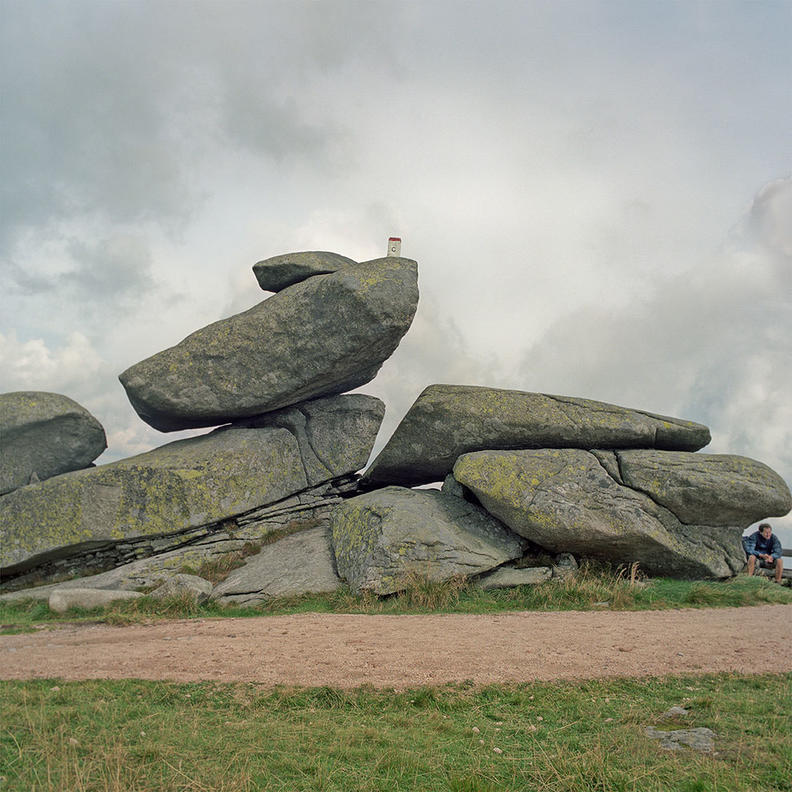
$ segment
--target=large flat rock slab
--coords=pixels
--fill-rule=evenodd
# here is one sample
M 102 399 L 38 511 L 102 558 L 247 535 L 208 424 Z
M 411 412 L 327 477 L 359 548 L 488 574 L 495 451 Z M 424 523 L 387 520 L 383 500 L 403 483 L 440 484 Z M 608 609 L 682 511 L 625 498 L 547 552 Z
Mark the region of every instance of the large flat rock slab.
M 0 496 L 37 480 L 42 481 L 57 475 L 88 467 L 106 448 L 105 432 L 97 419 L 78 403 L 61 394 L 35 391 L 0 393 Z
M 307 251 L 286 254 L 275 256 L 256 263 L 253 267 L 254 274 L 261 288 L 266 291 L 278 292 L 289 286 L 320 274 L 327 274 L 358 263 L 353 260 L 339 254 L 325 251 Z
M 356 394 L 329 398 L 306 406 L 290 408 L 259 419 L 254 426 L 225 426 L 206 435 L 170 443 L 149 452 L 111 464 L 60 476 L 16 490 L 0 499 L 0 572 L 16 573 L 53 555 L 71 553 L 75 546 L 99 545 L 139 536 L 167 535 L 241 514 L 361 468 L 368 457 L 385 407 L 374 397 Z M 313 432 L 313 419 L 319 427 Z
M 648 494 L 654 501 L 672 511 L 681 522 L 692 524 L 736 525 L 745 528 L 762 518 L 785 516 L 792 508 L 792 495 L 785 481 L 767 465 L 746 457 L 734 455 L 720 455 L 644 450 L 613 451 L 622 482 L 634 490 Z
M 454 467 L 454 478 L 475 494 L 484 508 L 521 536 L 552 552 L 565 552 L 627 564 L 637 561 L 643 569 L 652 574 L 688 578 L 722 578 L 736 574 L 744 567 L 744 555 L 740 539 L 744 524 L 708 522 L 689 524 L 649 495 L 626 486 L 593 453 L 576 449 L 535 450 L 475 452 L 461 456 Z M 716 512 L 730 486 L 730 477 L 726 475 L 719 479 L 712 475 L 708 491 Z M 745 512 L 742 520 L 763 517 L 763 500 L 755 501 L 753 516 Z M 707 492 L 696 495 L 703 509 L 697 514 L 704 515 Z M 692 464 L 699 467 L 707 462 L 697 459 Z
M 381 595 L 403 590 L 412 578 L 418 577 L 440 582 L 456 576 L 475 576 L 522 555 L 522 541 L 480 508 L 460 498 L 433 490 L 413 490 L 396 487 L 387 487 L 347 500 L 335 508 L 331 518 L 332 536 L 338 574 L 355 590 L 368 590 Z
M 652 448 L 688 451 L 698 450 L 710 441 L 709 429 L 701 424 L 586 399 L 474 386 L 450 385 L 432 385 L 424 390 L 365 474 L 372 482 L 413 486 L 442 480 L 451 470 L 457 458 L 464 453 L 492 449 L 561 448 Z
M 412 322 L 418 303 L 417 263 L 409 259 L 388 257 L 345 267 L 331 274 L 317 275 L 290 286 L 248 310 L 198 330 L 178 344 L 127 369 L 119 377 L 133 406 L 143 420 L 162 431 L 217 425 L 237 419 L 246 418 L 317 397 L 342 393 L 360 386 L 371 380 L 396 348 Z

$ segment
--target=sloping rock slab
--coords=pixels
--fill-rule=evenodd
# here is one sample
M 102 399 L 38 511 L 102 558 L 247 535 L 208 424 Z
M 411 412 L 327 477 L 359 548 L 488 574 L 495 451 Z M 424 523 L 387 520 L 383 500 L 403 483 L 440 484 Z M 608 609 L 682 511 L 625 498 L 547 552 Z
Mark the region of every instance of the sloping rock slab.
M 241 515 L 167 535 L 143 536 L 116 542 L 108 542 L 101 546 L 63 548 L 63 554 L 29 567 L 15 576 L 4 574 L 0 580 L 0 601 L 45 598 L 53 588 L 88 588 L 142 590 L 157 586 L 176 574 L 187 571 L 200 575 L 205 566 L 242 559 L 258 546 L 271 540 L 273 534 L 283 535 L 320 526 L 329 527 L 330 514 L 345 494 L 357 491 L 357 481 L 353 475 L 327 482 Z
M 212 591 L 211 598 L 223 603 L 249 606 L 269 598 L 301 595 L 309 593 L 328 593 L 337 589 L 342 583 L 336 574 L 328 527 L 320 527 L 299 532 L 262 547 L 259 553 L 251 557 L 244 566 L 234 571 Z
M 14 573 L 43 560 L 42 555 L 66 555 L 73 545 L 88 547 L 136 536 L 170 534 L 246 512 L 362 467 L 371 449 L 383 407 L 378 398 L 356 394 L 324 400 L 306 407 L 282 411 L 255 427 L 237 426 L 223 427 L 203 436 L 172 442 L 152 451 L 111 464 L 52 478 L 45 482 L 24 487 L 0 498 L 0 572 Z M 317 419 L 316 432 L 311 424 Z
M 472 451 L 496 449 L 559 448 L 656 448 L 673 450 L 696 451 L 710 441 L 709 429 L 700 424 L 585 399 L 482 387 L 454 385 L 432 385 L 425 389 L 410 409 L 390 440 L 364 475 L 369 481 L 413 486 L 443 480 L 459 456 Z
M 685 525 L 668 509 L 656 503 L 646 494 L 632 490 L 615 479 L 592 453 L 574 449 L 554 450 L 488 451 L 462 455 L 454 467 L 454 477 L 475 494 L 485 508 L 517 533 L 547 550 L 599 558 L 618 563 L 639 562 L 642 568 L 653 574 L 687 578 L 722 578 L 736 574 L 745 562 L 740 540 L 742 526 Z M 727 478 L 720 481 L 720 488 L 730 486 Z
M 330 274 L 316 276 L 293 285 L 244 312 L 197 330 L 177 345 L 136 364 L 119 376 L 130 400 L 141 419 L 163 432 L 215 425 L 264 413 L 306 400 L 349 391 L 370 381 L 396 348 L 412 322 L 418 302 L 417 262 L 402 258 L 388 257 L 349 266 Z
M 37 480 L 42 481 L 57 475 L 88 467 L 106 448 L 105 432 L 97 419 L 72 399 L 56 393 L 25 391 L 0 394 L 0 496 Z
M 622 482 L 633 489 L 647 494 L 656 502 L 673 512 L 681 522 L 691 524 L 700 523 L 748 527 L 751 523 L 766 517 L 786 515 L 792 508 L 792 495 L 785 481 L 774 471 L 762 463 L 749 458 L 733 455 L 716 455 L 644 450 L 613 451 Z
M 333 542 L 338 573 L 355 590 L 365 589 L 381 595 L 402 590 L 415 575 L 439 582 L 458 575 L 478 575 L 522 554 L 521 540 L 478 507 L 454 496 L 431 490 L 413 490 L 396 487 L 387 487 L 345 501 L 335 509 L 331 518 Z
M 254 274 L 261 288 L 266 291 L 278 292 L 289 286 L 320 274 L 327 274 L 357 263 L 353 260 L 335 253 L 323 251 L 312 251 L 291 253 L 272 257 L 256 263 L 253 267 Z

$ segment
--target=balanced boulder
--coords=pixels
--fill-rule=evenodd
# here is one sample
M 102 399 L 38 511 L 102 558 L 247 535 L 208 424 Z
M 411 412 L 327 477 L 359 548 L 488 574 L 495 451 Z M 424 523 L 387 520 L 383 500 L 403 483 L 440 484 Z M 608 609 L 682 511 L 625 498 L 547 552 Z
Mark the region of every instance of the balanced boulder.
M 385 406 L 375 397 L 354 394 L 328 398 L 309 405 L 286 409 L 259 419 L 256 426 L 225 426 L 208 434 L 170 443 L 147 453 L 88 470 L 74 472 L 21 488 L 0 499 L 0 572 L 18 572 L 54 554 L 66 554 L 73 545 L 100 545 L 136 536 L 166 535 L 240 514 L 362 468 L 371 450 Z M 317 421 L 318 430 L 313 432 L 312 421 Z
M 25 391 L 0 394 L 0 496 L 35 481 L 42 481 L 60 474 L 88 467 L 106 448 L 105 432 L 97 419 L 72 399 L 56 393 Z
M 637 561 L 649 573 L 679 577 L 728 577 L 739 571 L 745 562 L 740 540 L 745 525 L 768 515 L 769 504 L 776 504 L 771 514 L 786 513 L 789 491 L 781 480 L 768 475 L 765 466 L 743 458 L 741 465 L 743 477 L 754 478 L 751 501 L 746 495 L 739 514 L 722 510 L 732 491 L 734 459 L 688 453 L 688 464 L 700 483 L 700 491 L 694 495 L 695 506 L 674 491 L 673 483 L 681 481 L 682 454 L 671 454 L 667 473 L 659 463 L 655 469 L 655 482 L 642 491 L 634 490 L 594 453 L 576 449 L 510 450 L 483 451 L 462 455 L 454 466 L 454 478 L 471 491 L 485 508 L 519 535 L 552 552 L 567 552 L 623 564 Z M 682 517 L 696 520 L 689 524 L 673 510 L 682 502 Z M 700 471 L 711 468 L 705 482 Z M 662 452 L 654 452 L 655 461 L 665 456 Z
M 285 288 L 315 275 L 330 273 L 357 263 L 353 260 L 336 253 L 321 251 L 291 253 L 272 257 L 257 263 L 253 266 L 253 272 L 263 290 L 267 291 L 278 292 Z
M 338 574 L 355 590 L 367 589 L 377 594 L 388 594 L 404 589 L 414 576 L 440 582 L 456 576 L 475 576 L 522 555 L 522 542 L 518 537 L 481 509 L 460 498 L 433 490 L 414 490 L 388 486 L 345 501 L 334 510 L 331 520 L 333 544 Z
M 711 438 L 708 428 L 696 423 L 586 399 L 473 386 L 449 385 L 431 385 L 423 391 L 365 474 L 371 482 L 412 486 L 443 480 L 459 456 L 468 452 L 493 449 L 558 448 L 651 448 L 694 451 L 706 445 Z
M 417 263 L 409 259 L 390 257 L 348 266 L 330 274 L 318 275 L 288 287 L 246 311 L 198 330 L 176 345 L 129 368 L 119 376 L 133 406 L 143 420 L 161 431 L 216 425 L 264 413 L 302 401 L 351 390 L 370 381 L 397 346 L 412 322 L 418 302 Z

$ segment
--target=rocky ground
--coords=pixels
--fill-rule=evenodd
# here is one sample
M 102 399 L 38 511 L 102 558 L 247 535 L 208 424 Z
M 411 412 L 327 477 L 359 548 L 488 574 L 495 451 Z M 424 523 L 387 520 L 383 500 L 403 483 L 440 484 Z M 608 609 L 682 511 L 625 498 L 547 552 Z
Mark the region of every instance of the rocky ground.
M 792 605 L 768 605 L 756 607 L 638 612 L 505 613 L 493 615 L 429 615 L 385 616 L 304 614 L 291 616 L 175 621 L 125 627 L 101 625 L 69 626 L 27 634 L 0 636 L 0 679 L 53 678 L 135 678 L 185 681 L 254 682 L 266 684 L 353 687 L 364 684 L 396 688 L 468 680 L 480 683 L 734 671 L 743 673 L 792 672 Z

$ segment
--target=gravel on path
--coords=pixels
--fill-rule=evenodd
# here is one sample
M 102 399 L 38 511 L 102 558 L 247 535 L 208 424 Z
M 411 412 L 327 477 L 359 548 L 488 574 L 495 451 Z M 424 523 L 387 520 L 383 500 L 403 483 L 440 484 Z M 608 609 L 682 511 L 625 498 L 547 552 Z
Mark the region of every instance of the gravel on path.
M 394 689 L 472 679 L 476 684 L 712 672 L 792 672 L 792 605 L 765 605 L 756 607 L 623 612 L 513 612 L 490 615 L 339 615 L 323 614 L 168 621 L 134 626 L 75 625 L 34 633 L 0 636 L 0 679 L 60 678 L 65 680 L 137 678 L 151 680 L 245 682 L 279 685 L 354 687 L 364 684 Z

